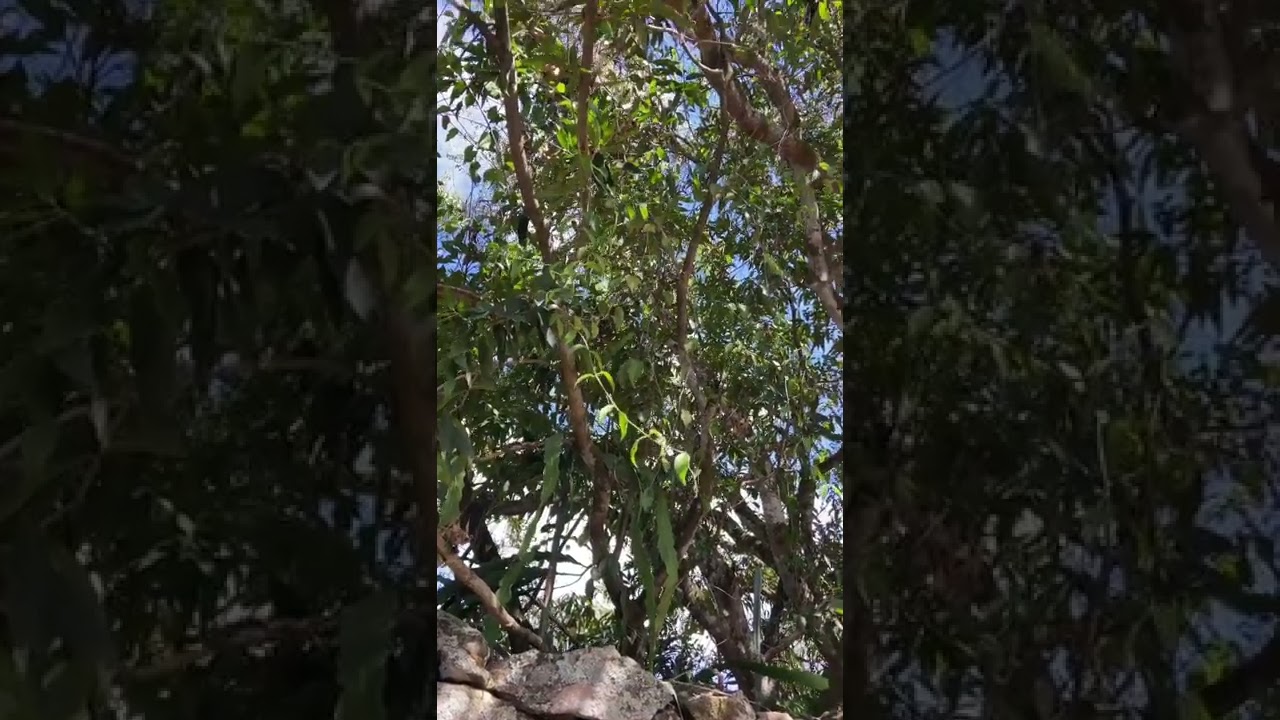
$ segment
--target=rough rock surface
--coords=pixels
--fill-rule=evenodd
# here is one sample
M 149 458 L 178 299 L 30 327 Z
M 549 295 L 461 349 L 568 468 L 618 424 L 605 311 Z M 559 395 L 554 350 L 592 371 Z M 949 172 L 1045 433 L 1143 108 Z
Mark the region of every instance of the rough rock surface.
M 437 613 L 437 647 L 440 666 L 436 676 L 437 716 L 440 720 L 682 720 L 794 720 L 789 714 L 774 712 L 757 712 L 741 697 L 698 686 L 658 681 L 632 659 L 623 657 L 612 647 L 582 649 L 561 653 L 527 652 L 500 658 L 492 655 L 481 633 L 448 613 Z

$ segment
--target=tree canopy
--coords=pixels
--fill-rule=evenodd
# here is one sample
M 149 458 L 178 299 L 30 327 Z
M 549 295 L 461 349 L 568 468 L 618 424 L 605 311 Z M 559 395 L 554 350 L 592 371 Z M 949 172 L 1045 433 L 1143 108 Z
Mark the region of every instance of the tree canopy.
M 1277 155 L 1280 10 L 1261 2 L 993 3 L 698 0 L 424 3 L 315 0 L 228 3 L 16 0 L 0 11 L 0 718 L 424 718 L 432 703 L 431 616 L 442 609 L 468 619 L 510 651 L 611 644 L 664 678 L 722 685 L 766 708 L 813 715 L 846 707 L 867 718 L 1271 718 L 1280 706 L 1275 490 Z M 429 535 L 436 535 L 435 584 L 424 574 Z
M 466 545 L 498 603 L 514 597 L 496 623 L 527 624 L 540 634 L 517 641 L 557 648 L 599 637 L 668 676 L 708 677 L 730 668 L 737 687 L 757 702 L 813 710 L 837 704 L 842 683 L 840 579 L 842 531 L 837 452 L 842 434 L 839 339 L 841 98 L 838 19 L 825 4 L 804 49 L 777 42 L 784 26 L 803 27 L 804 7 L 755 8 L 759 24 L 714 7 L 657 7 L 658 16 L 595 2 L 550 10 L 495 6 L 491 16 L 457 5 L 440 53 L 441 129 L 464 148 L 456 161 L 472 192 L 440 207 L 440 337 L 441 523 Z M 551 591 L 567 548 L 585 544 L 586 597 L 554 602 Z M 614 614 L 604 633 L 551 620 L 591 609 L 595 597 Z M 524 531 L 506 556 L 482 519 L 507 520 Z M 463 557 L 447 557 L 451 578 L 442 595 L 469 576 Z M 694 635 L 716 649 L 708 658 L 681 653 Z M 736 26 L 732 53 L 719 47 Z M 807 685 L 776 683 L 799 674 Z

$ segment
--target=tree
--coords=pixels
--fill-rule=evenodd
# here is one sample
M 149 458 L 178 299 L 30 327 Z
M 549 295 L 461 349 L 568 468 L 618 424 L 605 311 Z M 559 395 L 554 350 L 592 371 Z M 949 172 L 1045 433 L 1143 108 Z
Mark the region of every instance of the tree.
M 743 9 L 662 7 L 659 17 L 646 22 L 625 5 L 594 3 L 551 10 L 495 5 L 492 17 L 460 6 L 441 55 L 445 138 L 461 138 L 462 159 L 479 196 L 456 217 L 441 215 L 441 522 L 468 548 L 485 586 L 470 580 L 468 562 L 446 549 L 452 577 L 483 598 L 507 626 L 537 629 L 516 643 L 562 646 L 582 640 L 565 625 L 558 645 L 545 588 L 555 581 L 556 563 L 584 527 L 589 564 L 615 616 L 610 640 L 625 653 L 674 674 L 733 668 L 738 684 L 751 700 L 817 710 L 840 702 L 838 22 L 826 11 L 809 50 L 776 45 L 779 32 L 800 24 L 802 6 L 758 9 L 762 24 L 747 22 Z M 667 621 L 707 634 L 718 656 L 673 663 Z M 512 553 L 504 555 L 481 520 L 515 517 L 527 533 Z M 769 676 L 791 672 L 811 687 L 782 687 Z M 750 78 L 715 43 L 733 41 Z M 539 544 L 533 541 L 544 517 L 555 519 Z

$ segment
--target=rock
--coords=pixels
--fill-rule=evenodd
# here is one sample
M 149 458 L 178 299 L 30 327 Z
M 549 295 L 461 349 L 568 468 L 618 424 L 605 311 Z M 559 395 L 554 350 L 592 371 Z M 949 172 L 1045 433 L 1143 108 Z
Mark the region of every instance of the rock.
M 704 720 L 758 720 L 756 713 L 746 699 L 738 695 L 731 695 L 714 689 L 685 684 L 681 684 L 676 691 L 680 705 L 692 716 Z
M 436 715 L 439 720 L 794 720 L 788 713 L 755 711 L 743 697 L 692 684 L 662 682 L 630 658 L 622 657 L 614 647 L 589 648 L 559 653 L 524 652 L 508 657 L 496 657 L 480 632 L 448 613 L 437 613 L 437 647 L 440 663 L 436 686 Z
M 459 683 L 483 689 L 488 688 L 489 678 L 486 667 L 489 657 L 489 650 L 482 633 L 453 616 L 443 612 L 437 614 L 437 648 L 440 666 L 437 678 L 442 681 Z
M 534 720 L 491 693 L 464 685 L 445 683 L 437 683 L 436 713 L 438 718 L 467 718 L 471 720 Z
M 632 659 L 622 657 L 615 648 L 607 647 L 548 654 L 528 652 L 497 661 L 490 669 L 495 694 L 512 699 L 513 704 L 529 714 L 578 718 L 582 720 L 652 720 L 655 714 L 673 701 L 671 691 L 664 691 L 657 680 Z

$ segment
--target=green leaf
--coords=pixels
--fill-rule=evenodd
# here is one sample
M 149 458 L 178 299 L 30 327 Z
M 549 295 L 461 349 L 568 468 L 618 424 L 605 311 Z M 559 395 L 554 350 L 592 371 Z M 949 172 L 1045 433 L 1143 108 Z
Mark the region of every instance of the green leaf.
M 1179 640 L 1179 624 L 1177 607 L 1166 603 L 1155 605 L 1151 610 L 1151 618 L 1155 628 L 1157 637 L 1165 649 L 1171 652 L 1177 648 Z
M 674 469 L 681 483 L 686 483 L 690 465 L 690 456 L 687 452 L 681 451 L 674 459 Z
M 238 112 L 242 112 L 250 101 L 254 100 L 262 90 L 265 81 L 269 58 L 266 49 L 254 43 L 246 43 L 240 47 L 235 61 L 230 90 L 230 98 L 234 109 Z
M 377 591 L 345 610 L 341 616 L 339 632 L 338 679 L 342 689 L 335 715 L 336 720 L 382 720 L 387 716 L 383 695 L 387 659 L 391 650 L 398 603 L 395 593 L 387 591 Z
M 473 457 L 474 451 L 468 432 L 453 414 L 444 414 L 439 420 L 438 426 L 440 450 L 447 455 L 455 454 L 459 455 L 469 464 Z
M 679 562 L 672 525 L 668 500 L 665 491 L 660 487 L 656 487 L 654 497 L 653 513 L 659 556 L 662 561 L 666 573 L 660 597 L 654 615 L 650 617 L 651 627 L 650 638 L 655 639 L 660 637 L 674 600 L 679 579 Z M 651 648 L 655 648 L 656 642 L 651 644 Z
M 424 52 L 419 54 L 407 63 L 397 80 L 397 89 L 411 94 L 423 93 L 429 88 L 434 88 L 434 75 L 436 60 L 433 54 Z M 443 127 L 448 127 L 448 123 L 442 123 Z M 449 116 L 441 116 L 442 120 Z
M 67 550 L 51 540 L 33 525 L 21 523 L 4 559 L 3 572 L 5 578 L 4 603 L 9 620 L 12 645 L 31 660 L 40 658 L 52 672 L 28 679 L 38 684 L 45 717 L 74 717 L 73 710 L 88 701 L 98 681 L 115 667 L 115 656 L 108 624 L 97 593 L 84 569 Z M 54 664 L 49 649 L 55 645 L 62 647 L 59 654 L 66 663 Z
M 909 40 L 912 50 L 918 58 L 927 54 L 931 48 L 932 44 L 932 39 L 927 31 L 917 28 L 913 28 L 909 33 Z
M 368 275 L 357 258 L 353 256 L 347 263 L 344 277 L 343 294 L 353 312 L 362 319 L 367 319 L 373 312 L 377 305 L 377 294 Z
M 1034 22 L 1029 25 L 1030 48 L 1043 59 L 1050 78 L 1063 89 L 1076 93 L 1086 98 L 1092 98 L 1094 94 L 1092 81 L 1071 56 L 1066 44 L 1054 30 L 1043 23 Z
M 52 352 L 51 358 L 56 367 L 73 382 L 78 390 L 91 393 L 97 391 L 98 383 L 94 369 L 93 354 L 91 344 L 87 338 L 79 338 Z
M 1177 705 L 1178 720 L 1213 720 L 1214 716 L 1209 711 L 1199 693 L 1195 691 L 1188 691 L 1180 698 Z
M 446 496 L 439 511 L 439 523 L 446 525 L 452 524 L 460 515 L 460 503 L 464 485 L 464 475 L 462 471 L 464 467 L 461 463 L 455 464 L 442 452 L 437 452 L 437 475 L 446 487 Z
M 551 504 L 559 479 L 559 460 L 563 439 L 559 433 L 548 438 L 544 445 L 544 470 L 538 505 L 532 517 L 525 526 L 516 558 L 503 574 L 496 593 L 500 603 L 505 605 L 510 601 L 513 588 L 523 572 L 527 572 L 534 535 L 538 532 L 545 509 Z
M 636 385 L 642 376 L 644 371 L 644 363 L 640 360 L 633 358 L 629 358 L 624 364 L 622 369 L 623 375 L 631 386 Z
M 401 254 L 403 250 L 403 240 L 385 228 L 375 239 L 378 256 L 378 262 L 381 273 L 381 278 L 386 287 L 393 288 L 398 287 L 401 276 Z
M 46 417 L 28 426 L 21 436 L 20 445 L 22 468 L 21 480 L 0 483 L 0 522 L 4 522 L 22 508 L 30 498 L 50 477 L 48 465 L 57 447 L 60 435 L 59 424 L 55 418 Z
M 199 248 L 192 248 L 180 253 L 175 260 L 175 269 L 178 274 L 179 286 L 189 313 L 189 336 L 196 386 L 204 386 L 208 381 L 209 372 L 215 359 L 217 326 L 219 311 L 217 293 L 217 281 L 219 270 L 208 254 Z
M 616 406 L 613 404 L 609 404 L 596 411 L 595 416 L 596 422 L 602 422 L 606 419 L 616 410 Z
M 42 322 L 42 333 L 36 341 L 35 350 L 42 353 L 53 353 L 88 338 L 96 331 L 96 327 L 86 308 L 69 300 L 60 300 L 51 305 L 47 310 Z
M 817 674 L 797 669 L 745 660 L 727 661 L 731 667 L 737 668 L 775 679 L 785 683 L 820 691 L 825 691 L 829 685 L 827 678 Z
M 640 581 L 645 606 L 646 616 L 652 618 L 657 616 L 657 601 L 659 593 L 655 585 L 656 580 L 653 570 L 651 558 L 647 549 L 645 539 L 641 533 L 641 525 L 636 517 L 630 527 L 632 554 Z M 640 513 L 638 505 L 635 513 Z
M 7 650 L 0 653 L 0 717 L 9 718 L 13 720 L 46 720 L 40 709 L 39 699 L 34 692 L 14 661 L 13 652 Z
M 411 310 L 423 310 L 429 307 L 429 303 L 434 299 L 435 287 L 435 269 L 431 267 L 416 268 L 402 285 L 401 290 L 401 297 L 407 308 Z
M 1062 375 L 1068 380 L 1077 391 L 1083 391 L 1086 387 L 1082 373 L 1077 367 L 1065 361 L 1059 361 L 1057 366 Z
M 911 312 L 908 318 L 907 329 L 907 336 L 910 338 L 917 338 L 931 330 L 937 320 L 937 311 L 935 307 L 930 305 L 922 305 Z
M 176 392 L 177 378 L 176 332 L 170 324 L 166 315 L 159 310 L 157 296 L 151 284 L 140 285 L 130 299 L 128 328 L 129 340 L 129 356 L 134 372 L 134 380 L 141 403 L 146 412 L 158 420 L 165 416 Z
M 764 253 L 762 257 L 762 261 L 765 269 L 769 275 L 784 280 L 789 279 L 773 255 L 769 253 Z
M 559 432 L 548 437 L 544 443 L 543 461 L 544 459 L 542 496 L 543 502 L 549 502 L 559 481 L 559 464 L 563 448 L 564 436 Z

